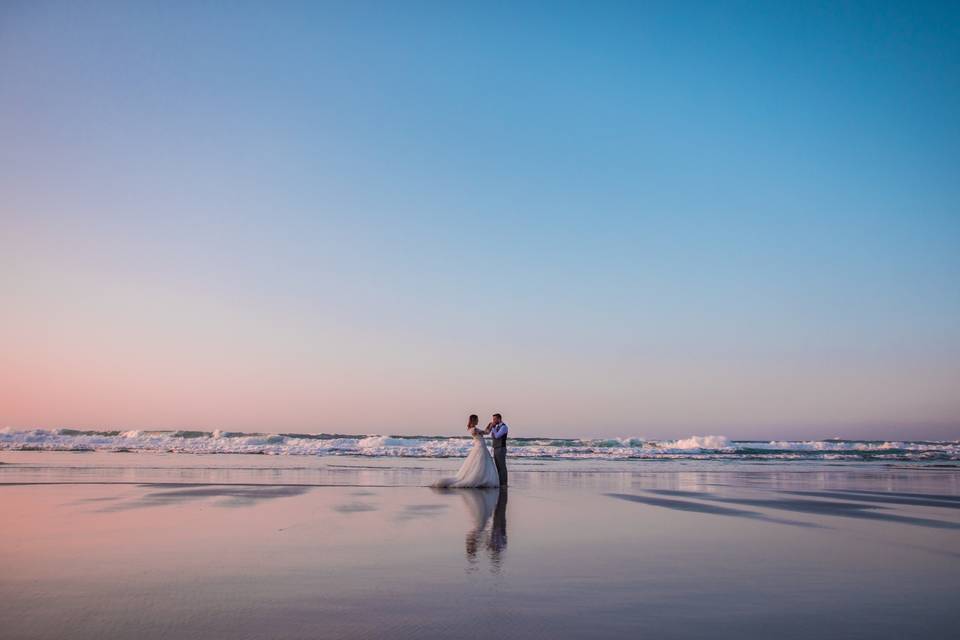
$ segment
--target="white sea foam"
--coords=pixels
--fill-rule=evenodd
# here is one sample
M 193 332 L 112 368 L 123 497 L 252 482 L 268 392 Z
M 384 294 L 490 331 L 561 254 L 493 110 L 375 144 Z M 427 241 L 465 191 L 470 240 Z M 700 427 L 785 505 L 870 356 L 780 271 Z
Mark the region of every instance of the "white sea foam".
M 691 436 L 687 438 L 674 441 L 663 444 L 661 448 L 680 450 L 722 450 L 731 448 L 731 442 L 726 436 L 710 435 L 705 436 Z
M 335 455 L 423 457 L 463 457 L 470 450 L 471 440 L 467 437 L 372 435 L 347 436 L 318 434 L 273 434 L 229 432 L 120 430 L 116 431 L 46 430 L 21 430 L 4 428 L 0 430 L 0 450 L 49 450 L 152 451 L 203 454 L 221 453 L 283 455 Z M 515 438 L 510 441 L 510 455 L 523 458 L 612 460 L 674 458 L 719 459 L 960 460 L 960 442 L 826 440 L 822 441 L 734 441 L 722 435 L 696 435 L 676 440 L 655 440 L 633 437 L 599 439 Z
M 418 447 L 424 444 L 423 439 L 411 438 L 402 438 L 383 436 L 369 436 L 363 438 L 358 441 L 357 446 L 361 448 L 409 447 Z

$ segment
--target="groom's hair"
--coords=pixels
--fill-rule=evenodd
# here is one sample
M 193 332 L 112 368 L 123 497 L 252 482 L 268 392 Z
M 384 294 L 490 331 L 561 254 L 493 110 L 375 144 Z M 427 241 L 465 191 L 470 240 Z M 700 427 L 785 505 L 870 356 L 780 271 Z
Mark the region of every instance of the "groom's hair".
M 478 416 L 476 414 L 472 414 L 469 416 L 469 420 L 472 421 L 479 420 Z
M 499 419 L 502 420 L 502 415 L 499 413 L 494 413 L 493 416 L 494 417 Z

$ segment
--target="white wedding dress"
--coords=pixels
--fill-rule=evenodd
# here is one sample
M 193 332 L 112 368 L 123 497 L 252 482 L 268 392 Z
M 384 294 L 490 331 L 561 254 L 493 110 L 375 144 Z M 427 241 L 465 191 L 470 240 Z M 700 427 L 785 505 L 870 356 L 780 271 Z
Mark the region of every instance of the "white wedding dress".
M 474 428 L 473 435 L 473 445 L 467 457 L 464 461 L 455 477 L 442 479 L 434 483 L 433 487 L 448 488 L 494 488 L 499 487 L 499 478 L 496 465 L 489 451 L 482 433 Z

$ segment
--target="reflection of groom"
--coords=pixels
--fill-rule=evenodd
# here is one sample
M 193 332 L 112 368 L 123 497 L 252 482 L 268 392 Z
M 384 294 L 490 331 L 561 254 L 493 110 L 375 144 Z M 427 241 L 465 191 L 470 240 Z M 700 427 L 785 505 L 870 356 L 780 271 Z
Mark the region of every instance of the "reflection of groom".
M 493 446 L 493 455 L 498 473 L 500 487 L 507 486 L 506 446 L 509 427 L 502 419 L 501 414 L 496 413 L 492 415 L 492 420 L 487 426 L 484 432 L 491 435 Z
M 490 535 L 488 541 L 488 549 L 491 554 L 491 558 L 495 566 L 499 566 L 501 558 L 501 554 L 506 547 L 507 543 L 506 520 L 506 511 L 508 495 L 508 489 L 504 487 L 499 488 L 498 500 L 495 508 Z

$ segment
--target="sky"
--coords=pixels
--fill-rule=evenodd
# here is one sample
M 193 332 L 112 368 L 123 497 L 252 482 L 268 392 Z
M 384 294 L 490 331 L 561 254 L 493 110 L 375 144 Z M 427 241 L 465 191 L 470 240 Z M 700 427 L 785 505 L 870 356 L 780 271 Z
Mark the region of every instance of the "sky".
M 674 437 L 697 434 L 768 438 L 960 438 L 960 7 L 955 3 L 893 2 L 304 2 L 13 2 L 0 6 L 0 426 L 433 434 L 460 432 L 466 414 L 502 412 L 517 435 Z

